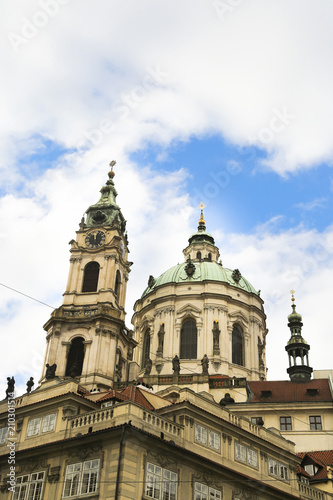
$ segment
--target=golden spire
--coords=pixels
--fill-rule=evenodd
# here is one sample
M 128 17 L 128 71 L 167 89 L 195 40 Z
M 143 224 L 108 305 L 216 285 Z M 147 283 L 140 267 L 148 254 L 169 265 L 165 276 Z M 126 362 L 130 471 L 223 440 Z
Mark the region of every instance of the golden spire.
M 291 299 L 293 303 L 293 307 L 295 304 L 295 300 L 294 293 L 295 295 L 295 290 L 291 290 L 290 293 L 292 294 L 292 298 Z
M 198 229 L 200 230 L 204 230 L 206 229 L 204 216 L 203 211 L 204 208 L 206 207 L 203 202 L 201 202 L 198 207 L 199 208 L 201 209 L 201 214 L 198 223 Z

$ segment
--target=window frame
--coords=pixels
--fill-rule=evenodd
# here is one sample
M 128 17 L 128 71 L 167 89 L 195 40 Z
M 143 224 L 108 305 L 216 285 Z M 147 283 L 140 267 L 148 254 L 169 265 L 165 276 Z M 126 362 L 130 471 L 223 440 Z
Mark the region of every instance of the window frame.
M 242 463 L 245 465 L 249 466 L 258 470 L 259 468 L 259 454 L 257 449 L 245 444 L 235 440 L 235 444 L 234 453 L 235 461 Z
M 6 443 L 8 439 L 8 426 L 5 426 L 0 428 L 0 445 Z
M 99 457 L 94 459 L 88 460 L 83 462 L 73 463 L 67 465 L 65 470 L 63 491 L 62 494 L 62 498 L 68 498 L 80 496 L 84 496 L 94 494 L 98 491 L 99 486 L 100 466 L 100 461 Z M 88 489 L 93 483 L 94 488 L 89 491 L 83 491 L 84 485 L 84 478 L 86 470 L 90 471 L 88 481 L 86 485 Z M 85 468 L 86 464 L 91 464 L 91 467 Z M 95 461 L 98 465 L 94 466 L 93 465 Z
M 276 477 L 276 478 L 289 483 L 290 481 L 290 474 L 289 467 L 286 465 L 282 463 L 277 460 L 270 457 L 268 461 L 268 474 L 271 476 Z M 271 470 L 272 467 L 272 472 Z
M 198 331 L 196 321 L 193 317 L 188 317 L 183 320 L 181 327 L 180 336 L 180 351 L 179 358 L 183 360 L 190 360 L 197 359 L 198 353 Z
M 204 484 L 196 481 L 194 484 L 194 500 L 222 500 L 222 491 Z M 220 496 L 216 496 L 217 493 Z
M 45 481 L 46 476 L 45 471 L 40 471 L 16 477 L 15 490 L 12 497 L 12 500 L 40 500 L 42 499 Z M 32 497 L 30 492 L 33 488 L 35 489 L 32 493 Z M 25 479 L 25 481 L 20 482 L 20 479 Z M 34 475 L 37 478 L 33 479 Z M 23 491 L 23 496 L 21 495 Z M 40 488 L 37 487 L 40 485 Z
M 195 441 L 201 444 L 207 445 L 208 432 L 206 427 L 198 423 L 195 423 Z
M 245 367 L 245 363 L 244 340 L 244 333 L 242 327 L 238 324 L 234 324 L 233 326 L 231 339 L 232 363 L 241 366 Z
M 283 431 L 292 431 L 292 417 L 290 416 L 280 416 L 280 430 Z
M 26 436 L 26 438 L 31 438 L 31 437 L 55 431 L 57 418 L 57 412 L 49 414 L 38 417 L 30 418 L 27 425 Z M 43 431 L 44 427 L 44 419 L 49 419 L 54 416 L 52 420 L 53 427 L 49 429 L 49 422 L 47 425 L 47 429 Z
M 147 462 L 146 467 L 145 483 L 144 490 L 144 494 L 145 498 L 151 498 L 155 500 L 177 500 L 178 496 L 178 473 L 149 462 Z
M 83 270 L 83 275 L 82 282 L 81 293 L 96 293 L 98 290 L 98 286 L 100 275 L 100 269 L 101 267 L 98 261 L 89 261 L 85 266 Z
M 211 430 L 209 430 L 208 433 L 208 446 L 213 449 L 220 452 L 221 448 L 221 434 L 218 432 Z M 212 440 L 210 439 L 213 438 Z M 212 441 L 212 445 L 211 443 Z
M 322 420 L 321 415 L 313 415 L 309 416 L 309 422 L 310 430 L 323 430 L 322 424 Z M 311 419 L 314 419 L 313 423 L 312 421 L 311 423 Z
M 201 424 L 196 422 L 194 428 L 194 441 L 199 444 L 220 453 L 221 451 L 221 433 L 209 428 Z

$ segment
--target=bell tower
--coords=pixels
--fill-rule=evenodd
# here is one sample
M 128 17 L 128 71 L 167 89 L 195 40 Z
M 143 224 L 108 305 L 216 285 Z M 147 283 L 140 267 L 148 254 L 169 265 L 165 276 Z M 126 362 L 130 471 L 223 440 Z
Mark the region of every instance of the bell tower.
M 126 230 L 126 222 L 116 201 L 117 193 L 113 180 L 115 175 L 113 168 L 116 162 L 113 160 L 106 184 L 101 189 L 101 196 L 98 202 L 88 208 L 79 225 L 76 238 L 70 241 L 71 248 L 70 266 L 66 289 L 63 295 L 63 304 L 51 314 L 51 319 L 43 326 L 47 333 L 47 343 L 45 366 L 54 367 L 51 371 L 46 369 L 41 380 L 55 376 L 59 378 L 73 378 L 79 380 L 81 385 L 88 389 L 102 388 L 107 389 L 112 388 L 115 382 L 128 380 L 129 363 L 132 359 L 132 353 L 136 343 L 132 337 L 132 333 L 125 326 L 125 309 L 126 287 L 131 264 L 128 260 L 128 244 Z

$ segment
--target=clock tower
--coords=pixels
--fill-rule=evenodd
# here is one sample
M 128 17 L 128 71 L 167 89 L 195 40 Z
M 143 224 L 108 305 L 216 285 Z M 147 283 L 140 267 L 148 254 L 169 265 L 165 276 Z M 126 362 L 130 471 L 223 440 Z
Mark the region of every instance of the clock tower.
M 116 162 L 110 162 L 111 167 L 106 184 L 102 187 L 100 200 L 88 208 L 80 223 L 76 238 L 70 241 L 71 249 L 70 266 L 66 289 L 63 295 L 63 304 L 51 314 L 51 319 L 43 326 L 47 333 L 47 343 L 45 366 L 56 370 L 55 376 L 64 380 L 72 378 L 79 380 L 80 384 L 87 389 L 108 389 L 113 387 L 114 382 L 127 381 L 129 376 L 129 368 L 136 343 L 132 337 L 132 332 L 125 327 L 125 309 L 126 287 L 131 264 L 128 260 L 128 245 L 125 220 L 119 207 L 116 202 L 117 192 L 115 188 L 113 167 Z M 42 380 L 51 378 L 46 367 Z

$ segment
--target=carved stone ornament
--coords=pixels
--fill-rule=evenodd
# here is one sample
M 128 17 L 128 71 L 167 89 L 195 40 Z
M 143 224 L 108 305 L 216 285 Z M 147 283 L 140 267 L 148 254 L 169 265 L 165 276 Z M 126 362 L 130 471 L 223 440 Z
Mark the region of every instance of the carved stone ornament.
M 189 258 L 185 267 L 185 271 L 188 276 L 188 277 L 192 277 L 194 275 L 196 267 L 195 266 L 191 260 L 190 258 Z
M 52 364 L 53 365 L 46 364 L 46 372 L 45 377 L 47 380 L 54 379 L 56 375 L 55 374 L 57 366 L 56 363 Z
M 212 328 L 213 336 L 213 355 L 219 356 L 220 354 L 220 333 L 219 324 L 217 320 L 215 320 L 213 324 L 213 330 Z
M 242 276 L 239 270 L 238 269 L 234 269 L 232 273 L 232 277 L 235 282 L 238 283 L 239 283 L 240 280 Z
M 158 374 L 160 374 L 164 365 L 164 363 L 160 362 L 156 362 L 155 367 Z
M 92 455 L 97 453 L 103 450 L 103 446 L 99 443 L 88 445 L 74 448 L 70 454 L 69 452 L 68 458 L 70 459 L 74 459 L 78 458 L 80 461 L 84 461 Z
M 161 454 L 152 450 L 151 449 L 148 453 L 148 457 L 146 458 L 152 458 L 155 462 L 156 463 L 163 468 L 167 468 L 170 467 L 170 468 L 175 470 L 177 467 L 177 462 L 173 459 L 167 456 Z
M 20 465 L 17 469 L 17 474 L 26 473 L 31 473 L 31 472 L 45 469 L 49 469 L 49 465 L 45 459 L 41 460 L 32 460 L 30 459 L 28 463 Z
M 16 422 L 16 432 L 19 433 L 21 432 L 23 425 L 23 418 L 19 419 Z
M 48 474 L 47 478 L 48 482 L 52 484 L 58 482 L 60 478 L 60 472 L 61 466 L 57 466 L 55 467 L 51 467 Z
M 158 343 L 157 356 L 162 357 L 163 357 L 164 339 L 165 332 L 165 328 L 164 323 L 161 323 L 160 328 L 158 332 Z
M 5 493 L 8 489 L 8 485 L 7 480 L 5 477 L 0 485 L 0 491 L 1 493 Z
M 151 288 L 152 288 L 155 283 L 156 280 L 155 279 L 152 275 L 150 275 L 148 281 L 148 287 Z
M 245 489 L 247 488 L 242 489 L 238 488 L 239 489 L 234 490 L 232 498 L 236 500 L 256 500 L 257 498 L 257 496 L 249 489 Z
M 69 405 L 63 407 L 63 415 L 62 419 L 65 420 L 68 418 L 72 417 L 76 415 L 77 415 L 78 411 L 77 407 Z
M 192 474 L 192 479 L 193 483 L 198 482 L 214 487 L 214 488 L 222 491 L 223 485 L 214 475 L 204 472 L 202 472 L 196 475 Z

